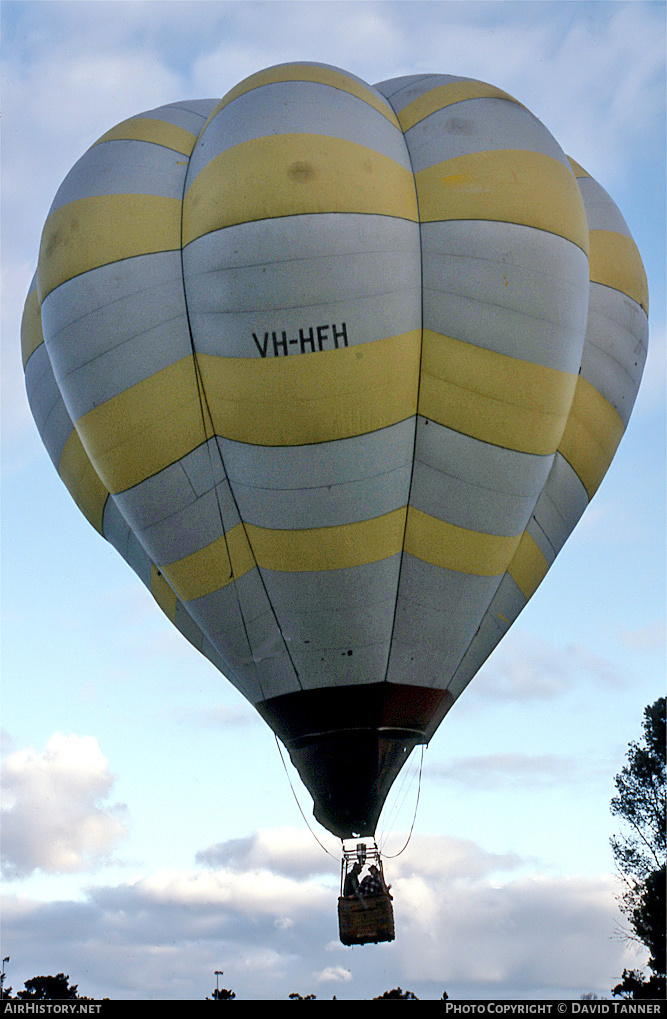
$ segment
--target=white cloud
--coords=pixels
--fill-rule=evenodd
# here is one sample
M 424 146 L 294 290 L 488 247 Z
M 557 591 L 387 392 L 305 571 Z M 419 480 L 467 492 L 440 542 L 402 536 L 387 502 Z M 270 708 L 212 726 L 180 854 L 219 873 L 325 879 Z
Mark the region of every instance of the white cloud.
M 331 893 L 311 882 L 299 882 L 264 868 L 248 869 L 241 873 L 221 868 L 214 871 L 196 871 L 188 873 L 177 871 L 161 871 L 137 882 L 127 891 L 130 896 L 154 905 L 184 906 L 188 908 L 205 907 L 219 907 L 233 912 L 256 917 L 266 915 L 274 917 L 276 922 L 284 925 L 284 917 L 323 907 Z
M 612 973 L 611 956 L 622 957 L 619 944 L 611 952 L 609 940 L 615 916 L 613 881 L 601 879 L 551 879 L 531 877 L 494 887 L 487 884 L 467 884 L 454 890 L 443 881 L 428 887 L 430 910 L 423 909 L 423 889 L 404 888 L 397 882 L 397 892 L 414 906 L 406 911 L 406 971 L 410 979 L 464 983 L 478 987 L 477 998 L 495 997 L 497 985 L 523 987 L 527 997 L 538 988 L 579 988 L 589 982 L 599 989 L 606 971 Z
M 354 950 L 339 945 L 336 927 L 336 892 L 311 876 L 290 879 L 268 866 L 230 869 L 154 872 L 131 884 L 90 890 L 85 902 L 46 904 L 8 901 L 5 935 L 32 964 L 57 929 L 59 966 L 68 967 L 73 980 L 81 979 L 82 993 L 132 998 L 200 998 L 210 991 L 214 969 L 224 969 L 223 985 L 234 989 L 239 999 L 286 998 L 291 991 L 367 1000 L 398 984 L 422 997 L 440 998 L 443 990 L 456 997 L 575 997 L 589 990 L 607 995 L 625 965 L 637 963 L 620 941 L 611 939 L 618 919 L 613 878 L 545 878 L 537 874 L 518 877 L 512 872 L 520 862 L 496 856 L 473 844 L 433 837 L 413 839 L 403 855 L 385 864 L 390 871 L 397 935 L 394 944 Z M 307 834 L 283 829 L 261 832 L 243 841 L 265 856 L 272 840 L 279 848 L 276 857 L 308 840 Z
M 559 648 L 534 635 L 517 631 L 509 647 L 501 644 L 487 666 L 479 673 L 471 687 L 475 695 L 502 700 L 547 700 L 562 696 L 583 682 L 612 689 L 627 685 L 627 680 L 619 667 L 582 646 L 572 644 L 564 648 Z
M 392 874 L 399 880 L 411 880 L 417 876 L 428 883 L 433 880 L 455 883 L 462 881 L 477 881 L 501 871 L 510 871 L 520 866 L 521 860 L 515 854 L 498 854 L 489 852 L 472 841 L 436 836 L 413 835 L 405 851 L 391 861 L 390 868 Z M 400 837 L 395 833 L 395 842 L 400 845 Z
M 624 645 L 634 650 L 650 653 L 659 653 L 664 655 L 666 638 L 666 627 L 663 619 L 659 619 L 643 627 L 632 631 L 621 632 L 621 639 Z
M 221 95 L 246 76 L 273 64 L 294 61 L 312 61 L 331 64 L 357 74 L 369 83 L 382 79 L 397 62 L 403 62 L 411 51 L 411 37 L 385 4 L 369 3 L 330 4 L 319 3 L 249 4 L 238 10 L 229 31 L 223 34 L 218 45 L 194 61 L 192 69 L 193 81 L 200 87 L 202 95 Z M 237 38 L 238 31 L 243 32 L 242 43 Z
M 41 753 L 31 747 L 15 751 L 6 758 L 3 765 L 3 782 L 6 806 L 3 810 L 3 866 L 9 876 L 24 876 L 38 870 L 54 873 L 86 870 L 109 855 L 117 841 L 127 833 L 119 814 L 120 808 L 99 805 L 109 796 L 114 781 L 96 738 L 58 734 L 51 737 Z
M 10 733 L 3 728 L 0 728 L 0 749 L 3 755 L 10 753 L 14 748 L 14 740 Z
M 428 775 L 440 781 L 449 781 L 475 788 L 498 788 L 500 783 L 520 782 L 523 789 L 528 783 L 541 786 L 581 780 L 581 767 L 574 759 L 556 755 L 533 755 L 521 753 L 501 753 L 491 755 L 462 758 L 455 758 L 446 764 L 434 765 L 426 770 Z
M 341 966 L 334 966 L 332 967 L 326 967 L 316 978 L 318 983 L 347 983 L 353 980 L 352 975 L 349 970 Z
M 210 867 L 223 867 L 235 872 L 267 868 L 278 874 L 303 878 L 328 872 L 338 873 L 338 860 L 325 855 L 322 849 L 312 838 L 293 828 L 285 827 L 280 829 L 260 830 L 248 838 L 231 840 L 211 846 L 197 854 L 197 862 Z

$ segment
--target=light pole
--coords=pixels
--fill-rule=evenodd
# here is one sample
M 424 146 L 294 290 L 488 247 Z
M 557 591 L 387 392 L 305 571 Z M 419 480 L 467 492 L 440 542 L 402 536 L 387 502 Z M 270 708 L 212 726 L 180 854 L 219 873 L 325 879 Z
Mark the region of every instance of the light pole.
M 2 970 L 0 974 L 0 998 L 4 998 L 5 967 L 5 963 L 7 963 L 10 959 L 9 955 L 2 960 Z
M 219 992 L 219 977 L 223 975 L 223 971 L 216 970 L 215 972 L 214 970 L 216 977 L 216 997 L 218 996 Z

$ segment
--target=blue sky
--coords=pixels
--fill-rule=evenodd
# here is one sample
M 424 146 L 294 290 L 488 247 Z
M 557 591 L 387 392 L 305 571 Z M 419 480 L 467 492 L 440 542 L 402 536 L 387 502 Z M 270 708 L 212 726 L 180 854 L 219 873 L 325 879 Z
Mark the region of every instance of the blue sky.
M 609 993 L 624 968 L 642 961 L 622 939 L 609 837 L 617 828 L 608 804 L 630 740 L 639 738 L 643 707 L 664 693 L 665 422 L 665 5 L 640 2 L 304 3 L 3 2 L 2 253 L 2 597 L 3 850 L 5 855 L 2 954 L 11 956 L 7 980 L 17 989 L 35 973 L 64 971 L 90 997 L 201 999 L 214 989 L 216 968 L 240 998 L 282 999 L 292 991 L 363 1000 L 399 984 L 423 998 L 545 998 Z M 310 820 L 310 799 L 291 770 L 286 775 L 274 737 L 236 691 L 170 627 L 135 575 L 79 514 L 43 450 L 24 395 L 19 343 L 20 319 L 50 202 L 70 166 L 108 127 L 133 114 L 179 98 L 219 97 L 254 70 L 292 59 L 333 63 L 372 83 L 397 75 L 433 71 L 482 78 L 513 94 L 544 122 L 565 150 L 601 182 L 620 207 L 646 263 L 651 303 L 649 356 L 634 415 L 605 481 L 541 588 L 448 717 L 425 752 L 415 829 L 406 851 L 385 864 L 395 893 L 397 940 L 391 945 L 346 949 L 338 943 L 335 910 L 339 869 L 337 841 Z M 419 757 L 396 784 L 379 827 L 387 857 L 400 852 L 412 823 L 419 781 Z M 290 782 L 320 843 L 302 819 Z

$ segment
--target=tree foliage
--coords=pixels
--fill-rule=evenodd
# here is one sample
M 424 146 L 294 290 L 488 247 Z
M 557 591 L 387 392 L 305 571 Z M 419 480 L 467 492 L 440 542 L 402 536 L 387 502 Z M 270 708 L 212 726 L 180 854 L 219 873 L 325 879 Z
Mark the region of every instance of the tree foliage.
M 665 760 L 665 698 L 663 697 L 644 710 L 644 744 L 631 743 L 628 752 L 628 762 L 614 781 L 618 792 L 611 802 L 612 815 L 621 817 L 628 827 L 628 832 L 611 840 L 612 850 L 622 873 L 643 880 L 654 870 L 664 866 L 666 843 Z
M 633 998 L 665 997 L 667 946 L 667 916 L 665 886 L 666 874 L 666 794 L 665 789 L 666 741 L 665 698 L 661 698 L 644 710 L 643 741 L 630 743 L 626 764 L 615 780 L 617 795 L 611 800 L 611 812 L 625 823 L 621 835 L 611 839 L 612 850 L 626 888 L 619 902 L 632 930 L 632 936 L 649 950 L 648 966 L 654 973 L 646 981 L 638 971 L 624 971 L 622 982 L 613 989 L 614 995 Z
M 221 988 L 213 991 L 212 994 L 212 1000 L 232 1000 L 236 998 L 236 995 L 234 991 L 230 989 Z
M 647 979 L 641 971 L 637 970 L 628 971 L 624 969 L 622 981 L 612 990 L 614 996 L 632 1000 L 643 999 L 665 999 L 665 977 L 653 974 Z
M 25 990 L 17 992 L 17 998 L 27 1000 L 70 1000 L 74 999 L 81 1000 L 77 993 L 78 985 L 69 985 L 69 976 L 62 973 L 56 975 L 38 976 L 25 981 Z
M 399 987 L 391 990 L 387 991 L 372 1000 L 392 999 L 413 1000 L 418 1000 L 415 994 L 410 991 L 404 991 Z

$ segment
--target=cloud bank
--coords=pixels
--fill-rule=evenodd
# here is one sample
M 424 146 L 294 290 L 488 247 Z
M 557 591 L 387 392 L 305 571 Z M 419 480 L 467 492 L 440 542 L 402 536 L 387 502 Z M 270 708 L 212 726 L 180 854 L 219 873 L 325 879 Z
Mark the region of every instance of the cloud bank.
M 405 853 L 386 864 L 394 898 L 397 938 L 393 944 L 348 949 L 339 944 L 336 919 L 337 862 L 328 861 L 307 833 L 285 828 L 255 832 L 252 836 L 203 850 L 198 860 L 209 864 L 188 870 L 156 871 L 117 886 L 92 886 L 83 902 L 44 903 L 7 898 L 5 909 L 5 939 L 26 969 L 24 980 L 50 959 L 80 983 L 81 993 L 119 998 L 202 998 L 212 993 L 214 969 L 224 970 L 223 986 L 232 988 L 240 999 L 281 999 L 293 992 L 351 999 L 370 998 L 400 984 L 423 998 L 440 998 L 443 991 L 462 998 L 573 996 L 592 991 L 606 995 L 625 965 L 637 961 L 613 934 L 618 921 L 613 878 L 548 878 L 525 873 L 521 859 L 488 853 L 474 843 L 435 837 L 414 837 Z M 59 930 L 57 957 L 48 931 Z
M 93 863 L 105 860 L 127 832 L 121 817 L 123 808 L 103 805 L 111 791 L 114 780 L 96 739 L 90 736 L 65 735 L 58 733 L 50 738 L 41 752 L 31 747 L 15 751 L 6 758 L 3 767 L 4 806 L 2 813 L 2 832 L 3 872 L 9 877 L 26 876 L 37 870 L 53 873 L 75 872 L 89 869 Z

